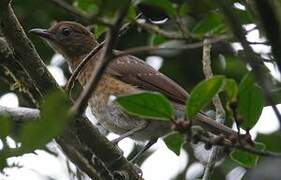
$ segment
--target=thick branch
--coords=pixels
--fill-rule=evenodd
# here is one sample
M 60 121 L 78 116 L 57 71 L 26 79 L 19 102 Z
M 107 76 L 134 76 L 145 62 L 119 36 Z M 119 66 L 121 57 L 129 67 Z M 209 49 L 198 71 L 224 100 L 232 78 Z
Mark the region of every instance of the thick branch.
M 39 117 L 40 119 L 40 111 L 38 109 L 26 108 L 22 107 L 16 108 L 11 108 L 3 106 L 0 106 L 0 116 L 6 116 L 10 117 L 13 121 L 18 122 L 24 122 L 38 119 Z
M 46 67 L 43 63 L 30 41 L 26 36 L 19 23 L 10 5 L 0 1 L 1 15 L 2 26 L 3 33 L 5 37 L 14 51 L 19 61 L 34 80 L 36 85 L 40 91 L 44 94 L 53 89 L 59 88 L 55 81 L 50 75 Z M 71 141 L 67 141 L 68 145 L 75 147 L 78 143 L 82 147 L 87 148 L 92 157 L 94 153 L 100 160 L 108 162 L 107 163 L 108 166 L 110 161 L 110 163 L 115 162 L 119 163 L 117 167 L 111 167 L 112 172 L 117 169 L 120 171 L 125 171 L 131 179 L 138 179 L 139 176 L 135 170 L 130 163 L 126 160 L 115 146 L 103 136 L 99 132 L 89 121 L 85 119 L 81 119 L 77 118 L 79 120 L 71 121 L 69 126 L 62 136 L 64 137 L 63 139 L 71 138 Z M 72 157 L 76 154 L 69 154 L 66 150 L 65 152 L 71 160 L 75 161 L 75 159 L 80 157 Z M 87 172 L 87 169 L 82 169 L 87 166 L 83 164 L 75 164 L 85 172 Z M 63 149 L 67 148 L 64 143 L 59 143 L 62 141 L 57 141 Z M 75 136 L 71 135 L 76 132 Z M 83 163 L 83 160 L 78 162 Z M 116 159 L 120 159 L 117 162 Z M 72 137 L 79 137 L 75 138 Z
M 12 48 L 17 58 L 20 63 L 28 72 L 34 81 L 38 89 L 45 95 L 51 89 L 58 87 L 53 78 L 45 66 L 43 62 L 38 54 L 35 49 L 33 44 L 28 38 L 25 33 L 18 21 L 12 9 L 10 4 L 6 5 L 1 3 L 1 9 L 0 13 L 1 23 L 1 28 L 2 32 L 9 44 Z
M 34 84 L 34 82 L 23 68 L 17 61 L 16 59 L 4 38 L 0 38 L 0 65 L 4 67 L 9 73 L 14 82 L 12 83 L 17 83 L 19 87 L 19 91 L 22 91 L 27 94 L 32 102 L 35 106 L 38 106 L 38 103 L 42 97 L 42 96 L 39 91 Z

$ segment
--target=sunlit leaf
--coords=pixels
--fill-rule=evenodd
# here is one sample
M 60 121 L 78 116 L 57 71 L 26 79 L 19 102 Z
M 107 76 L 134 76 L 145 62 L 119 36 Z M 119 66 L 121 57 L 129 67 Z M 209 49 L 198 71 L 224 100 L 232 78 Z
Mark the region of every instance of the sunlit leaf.
M 143 93 L 134 94 L 126 96 L 119 96 L 116 100 L 122 108 L 123 108 L 129 113 L 133 115 L 150 119 L 163 120 L 168 120 L 172 118 L 173 116 L 173 109 L 166 97 L 158 93 L 146 92 L 141 92 Z
M 251 168 L 256 166 L 259 158 L 259 156 L 254 154 L 250 153 L 240 150 L 237 149 L 230 154 L 231 159 L 238 163 L 240 165 L 247 168 Z M 256 143 L 256 147 L 255 148 L 259 150 L 263 150 L 265 149 L 265 145 L 261 143 Z
M 173 133 L 169 135 L 168 135 L 163 139 L 168 148 L 172 151 L 177 155 L 179 156 L 180 154 L 181 147 L 185 141 L 184 140 L 184 136 L 182 134 L 178 133 Z
M 203 107 L 209 103 L 212 99 L 221 89 L 224 83 L 224 76 L 215 76 L 207 80 L 205 80 L 199 83 L 192 91 L 188 100 L 187 99 L 186 107 L 186 111 L 188 118 L 193 118 Z

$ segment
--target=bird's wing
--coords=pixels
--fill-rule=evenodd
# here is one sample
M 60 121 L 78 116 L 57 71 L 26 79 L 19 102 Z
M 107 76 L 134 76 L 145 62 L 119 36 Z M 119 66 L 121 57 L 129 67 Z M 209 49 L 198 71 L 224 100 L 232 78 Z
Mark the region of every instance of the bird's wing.
M 136 57 L 128 55 L 129 56 L 122 56 L 117 58 L 112 61 L 108 67 L 107 72 L 111 75 L 115 77 L 124 82 L 128 83 L 141 89 L 151 91 L 155 91 L 159 92 L 163 94 L 173 102 L 181 104 L 185 104 L 186 99 L 188 96 L 187 92 L 172 80 L 154 69 L 152 67 Z

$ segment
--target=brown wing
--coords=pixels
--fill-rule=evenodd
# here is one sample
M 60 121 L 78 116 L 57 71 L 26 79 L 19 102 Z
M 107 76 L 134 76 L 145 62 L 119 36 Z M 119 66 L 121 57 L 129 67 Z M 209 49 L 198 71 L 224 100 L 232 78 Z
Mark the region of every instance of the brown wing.
M 141 89 L 151 91 L 155 91 L 159 92 L 163 94 L 172 101 L 176 102 L 174 103 L 184 104 L 188 95 L 186 91 L 178 85 L 172 80 L 166 76 L 157 71 L 143 61 L 133 56 L 122 56 L 112 61 L 108 67 L 107 72 L 111 75 L 123 81 L 132 85 L 136 86 Z

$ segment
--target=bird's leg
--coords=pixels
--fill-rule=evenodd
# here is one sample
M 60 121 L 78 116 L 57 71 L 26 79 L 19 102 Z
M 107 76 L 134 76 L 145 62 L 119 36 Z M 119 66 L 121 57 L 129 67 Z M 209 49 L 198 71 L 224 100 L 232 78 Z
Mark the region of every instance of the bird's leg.
M 137 132 L 138 132 L 146 128 L 149 124 L 149 122 L 146 122 L 141 124 L 137 127 L 132 129 L 121 135 L 117 138 L 112 140 L 111 142 L 115 144 L 117 144 L 122 140 L 125 138 L 130 136 Z
M 138 153 L 131 158 L 133 159 L 130 159 L 131 164 L 132 163 L 135 163 L 141 155 L 153 145 L 157 142 L 158 138 L 154 138 L 150 140 L 149 140 L 142 149 L 138 152 L 136 152 Z

